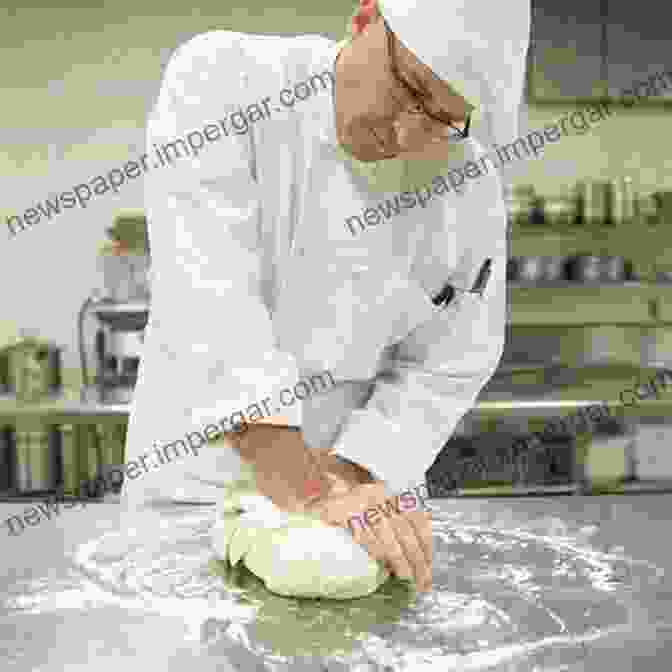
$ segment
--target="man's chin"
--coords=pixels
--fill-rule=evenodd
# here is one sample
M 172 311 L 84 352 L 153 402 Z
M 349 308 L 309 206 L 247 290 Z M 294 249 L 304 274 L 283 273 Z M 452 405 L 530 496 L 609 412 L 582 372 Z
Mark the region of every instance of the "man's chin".
M 360 162 L 369 164 L 396 158 L 398 158 L 399 154 L 381 152 L 381 150 L 377 148 L 373 149 L 357 149 L 347 148 L 352 157 Z

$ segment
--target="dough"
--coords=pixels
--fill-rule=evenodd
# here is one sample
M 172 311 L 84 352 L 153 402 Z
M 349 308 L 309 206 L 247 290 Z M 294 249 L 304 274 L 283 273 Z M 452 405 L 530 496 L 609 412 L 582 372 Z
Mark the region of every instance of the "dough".
M 391 576 L 381 563 L 371 558 L 363 547 L 356 543 L 348 530 L 323 523 L 316 514 L 286 513 L 275 507 L 269 499 L 257 493 L 252 479 L 238 481 L 231 485 L 219 505 L 217 519 L 211 533 L 212 546 L 216 556 L 234 566 L 241 560 L 250 571 L 263 581 L 270 592 L 289 597 L 320 597 L 334 599 L 351 599 L 365 596 L 374 592 Z

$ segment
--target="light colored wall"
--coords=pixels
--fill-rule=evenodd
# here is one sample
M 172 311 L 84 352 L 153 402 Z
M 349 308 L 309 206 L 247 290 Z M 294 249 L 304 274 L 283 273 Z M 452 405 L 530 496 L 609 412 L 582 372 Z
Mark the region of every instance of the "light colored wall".
M 141 177 L 125 185 L 116 196 L 109 194 L 93 199 L 86 209 L 74 208 L 11 238 L 4 217 L 22 212 L 52 194 L 58 194 L 122 164 L 142 153 L 145 118 L 158 90 L 162 69 L 174 48 L 194 34 L 216 28 L 271 34 L 323 33 L 339 39 L 354 3 L 348 0 L 330 3 L 302 2 L 300 7 L 269 7 L 266 2 L 239 1 L 240 8 L 221 1 L 176 2 L 162 1 L 99 3 L 99 7 L 55 7 L 48 5 L 0 9 L 0 270 L 0 319 L 31 328 L 67 347 L 66 366 L 77 366 L 75 321 L 79 306 L 93 288 L 100 284 L 96 268 L 96 250 L 104 238 L 104 230 L 121 209 L 142 209 Z M 672 173 L 669 154 L 669 112 L 625 109 L 588 136 L 567 138 L 547 149 L 545 158 L 510 167 L 516 181 L 534 183 L 541 192 L 552 192 L 581 177 L 616 175 L 623 171 L 640 174 L 648 187 L 672 186 Z M 566 110 L 528 109 L 528 126 L 534 129 L 561 116 Z M 317 15 L 318 8 L 329 4 L 329 14 Z

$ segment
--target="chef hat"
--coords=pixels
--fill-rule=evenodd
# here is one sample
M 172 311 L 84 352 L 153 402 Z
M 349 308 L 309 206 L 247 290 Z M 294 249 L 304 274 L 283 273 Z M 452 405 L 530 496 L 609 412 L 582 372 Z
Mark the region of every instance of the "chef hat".
M 471 132 L 486 145 L 512 143 L 518 136 L 518 112 L 522 97 L 530 29 L 530 0 L 507 0 L 498 2 L 491 0 L 377 0 L 380 12 L 401 43 L 438 76 L 476 108 L 472 114 Z

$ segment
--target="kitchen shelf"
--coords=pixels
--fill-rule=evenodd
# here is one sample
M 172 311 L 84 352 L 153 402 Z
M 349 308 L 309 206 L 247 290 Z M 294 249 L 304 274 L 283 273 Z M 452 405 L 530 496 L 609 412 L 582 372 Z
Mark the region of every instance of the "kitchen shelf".
M 14 396 L 5 395 L 0 397 L 0 423 L 5 424 L 12 422 L 28 420 L 40 420 L 49 424 L 124 424 L 128 421 L 130 404 L 115 404 L 83 403 L 61 395 L 48 397 L 42 401 L 30 403 L 18 401 Z
M 436 498 L 438 499 L 456 498 L 521 497 L 571 495 L 591 496 L 610 495 L 665 494 L 672 493 L 672 481 L 668 480 L 654 481 L 636 480 L 608 485 L 595 485 L 575 483 L 563 485 L 511 486 L 502 485 L 482 488 L 459 489 Z
M 672 305 L 672 283 L 629 282 L 619 283 L 582 283 L 558 282 L 541 285 L 527 285 L 509 282 L 507 289 L 508 323 L 514 326 L 556 326 L 560 327 L 619 326 L 672 326 L 672 312 L 667 307 Z
M 559 256 L 574 255 L 588 252 L 593 255 L 622 256 L 632 261 L 639 277 L 645 277 L 645 271 L 654 265 L 672 267 L 672 222 L 660 222 L 654 227 L 638 222 L 628 226 L 552 226 L 548 225 L 512 226 L 510 230 L 510 248 L 509 252 L 511 256 Z

